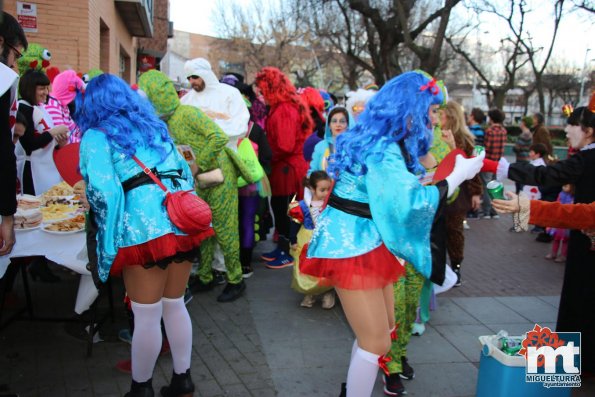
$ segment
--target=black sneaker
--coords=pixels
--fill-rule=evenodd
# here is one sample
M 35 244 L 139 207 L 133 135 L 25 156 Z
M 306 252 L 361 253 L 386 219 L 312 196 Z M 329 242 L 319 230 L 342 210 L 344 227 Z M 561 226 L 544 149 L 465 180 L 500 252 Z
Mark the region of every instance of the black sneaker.
M 402 356 L 401 359 L 402 368 L 402 372 L 399 374 L 402 379 L 411 380 L 415 378 L 415 375 L 414 370 L 408 363 L 408 359 L 404 356 Z
M 218 270 L 213 270 L 213 279 L 216 285 L 222 285 L 226 283 L 226 277 L 225 272 L 217 271 Z
M 189 285 L 188 286 L 191 292 L 193 293 L 207 292 L 213 289 L 216 285 L 214 279 L 210 281 L 212 282 L 206 283 L 202 282 L 198 277 L 195 277 L 189 281 Z
M 404 386 L 402 383 L 401 378 L 399 374 L 395 373 L 389 375 L 383 374 L 384 386 L 384 393 L 389 396 L 401 396 L 407 393 Z
M 552 241 L 553 239 L 553 237 L 546 232 L 542 232 L 540 233 L 539 233 L 535 240 L 539 242 L 548 243 Z
M 253 274 L 253 268 L 250 266 L 243 266 L 242 269 L 242 277 L 245 279 L 250 278 Z
M 217 301 L 222 303 L 226 302 L 230 302 L 235 300 L 239 298 L 246 288 L 246 285 L 243 280 L 237 284 L 232 284 L 228 283 L 221 294 L 217 297 Z

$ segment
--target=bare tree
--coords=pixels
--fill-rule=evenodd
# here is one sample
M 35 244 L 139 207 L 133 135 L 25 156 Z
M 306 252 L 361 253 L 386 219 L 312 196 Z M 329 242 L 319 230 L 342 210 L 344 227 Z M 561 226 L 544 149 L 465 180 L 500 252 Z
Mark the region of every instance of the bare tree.
M 576 1 L 573 1 L 574 6 L 579 9 L 584 10 L 591 13 L 595 13 L 595 5 L 593 1 L 586 0 L 578 1 L 574 0 Z
M 539 102 L 540 112 L 545 113 L 545 102 L 543 82 L 543 76 L 549 61 L 552 54 L 562 16 L 563 16 L 564 0 L 556 0 L 554 4 L 553 17 L 553 30 L 548 47 L 537 47 L 534 43 L 534 39 L 528 30 L 524 30 L 514 23 L 514 19 L 510 18 L 510 14 L 503 14 L 492 4 L 487 5 L 491 12 L 506 21 L 513 36 L 524 48 L 535 79 L 535 87 L 538 94 Z M 510 0 L 511 8 L 518 16 L 522 21 L 530 11 L 525 0 Z
M 320 45 L 326 52 L 335 55 L 328 59 L 336 65 L 350 89 L 357 89 L 364 70 L 373 71 L 372 67 L 367 60 L 367 34 L 363 24 L 363 18 L 357 13 L 350 10 L 346 0 L 293 0 L 298 4 L 304 5 L 307 12 L 305 16 L 305 22 L 312 27 L 317 37 L 320 41 Z
M 452 9 L 462 0 L 445 0 L 441 6 L 434 1 L 422 0 L 403 0 L 399 1 L 383 0 L 301 0 L 307 4 L 317 34 L 336 51 L 345 57 L 344 69 L 350 86 L 354 89 L 356 78 L 363 71 L 370 72 L 378 84 L 382 84 L 387 80 L 407 69 L 418 67 L 432 74 L 439 70 L 442 65 L 441 58 L 443 51 L 443 45 Z
M 296 52 L 300 51 L 299 44 L 310 43 L 312 39 L 306 26 L 301 23 L 301 13 L 299 9 L 292 7 L 292 3 L 271 1 L 259 4 L 255 2 L 248 6 L 243 6 L 236 2 L 227 2 L 219 1 L 214 11 L 214 18 L 220 37 L 228 39 L 224 44 L 228 53 L 230 46 L 238 57 L 247 63 L 247 69 L 254 71 L 264 66 L 274 65 L 288 74 L 298 66 L 303 67 L 304 57 L 296 56 Z
M 429 7 L 429 3 L 413 0 L 374 2 L 367 0 L 348 0 L 349 7 L 362 15 L 368 41 L 368 52 L 373 65 L 373 73 L 379 83 L 383 83 L 388 79 L 402 72 L 401 59 L 403 46 L 412 51 L 419 60 L 419 67 L 432 75 L 440 67 L 440 58 L 446 31 L 452 9 L 462 0 L 445 0 L 442 6 L 416 21 L 415 16 L 423 15 L 415 7 L 421 4 Z M 424 34 L 433 33 L 428 29 L 433 22 L 439 24 L 431 40 L 425 42 L 421 40 Z
M 516 86 L 517 82 L 516 78 L 519 71 L 529 62 L 520 39 L 514 35 L 501 39 L 499 47 L 490 52 L 502 56 L 503 72 L 498 79 L 494 79 L 493 74 L 494 63 L 472 55 L 468 49 L 473 47 L 469 44 L 468 34 L 458 39 L 454 38 L 446 37 L 447 42 L 455 52 L 465 59 L 476 73 L 488 92 L 488 103 L 490 107 L 494 107 L 503 108 L 505 99 L 507 92 Z M 510 25 L 514 23 L 515 17 L 515 4 L 511 1 L 508 9 L 505 14 L 498 11 L 504 20 Z M 525 15 L 522 13 L 516 23 L 515 29 L 523 33 L 525 28 Z M 485 12 L 485 8 L 479 6 L 475 9 L 477 13 Z M 476 44 L 479 48 L 483 46 L 478 37 Z M 488 8 L 494 6 L 487 4 Z M 493 8 L 491 12 L 497 12 Z
M 576 106 L 580 100 L 579 96 L 580 88 L 580 72 L 568 63 L 561 60 L 554 60 L 548 67 L 548 73 L 543 75 L 542 80 L 544 91 L 548 93 L 549 101 L 547 111 L 548 116 L 552 116 L 554 106 L 557 102 L 556 99 L 559 99 L 562 104 L 571 104 Z

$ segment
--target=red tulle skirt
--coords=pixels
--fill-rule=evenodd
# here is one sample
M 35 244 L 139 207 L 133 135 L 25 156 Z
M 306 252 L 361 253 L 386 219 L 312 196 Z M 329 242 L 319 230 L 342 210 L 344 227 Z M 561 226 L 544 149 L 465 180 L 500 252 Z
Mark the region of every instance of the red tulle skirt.
M 338 288 L 354 290 L 382 288 L 397 281 L 405 273 L 404 260 L 402 264 L 383 244 L 369 252 L 355 257 L 333 259 L 325 258 L 306 258 L 308 246 L 304 246 L 300 256 L 300 272 L 319 278 L 319 286 L 333 286 Z
M 199 234 L 190 236 L 182 236 L 171 233 L 157 238 L 142 244 L 120 248 L 110 270 L 110 275 L 120 276 L 124 266 L 138 265 L 148 268 L 155 266 L 166 268 L 169 263 L 174 262 L 180 262 L 191 259 L 196 256 L 199 247 L 202 241 L 214 235 L 214 230 L 210 228 Z

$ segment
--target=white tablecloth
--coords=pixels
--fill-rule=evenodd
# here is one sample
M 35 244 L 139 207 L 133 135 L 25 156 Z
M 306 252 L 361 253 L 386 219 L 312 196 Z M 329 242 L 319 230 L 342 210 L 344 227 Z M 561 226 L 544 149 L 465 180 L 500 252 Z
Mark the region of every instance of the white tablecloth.
M 10 262 L 10 258 L 40 255 L 45 257 L 82 275 L 81 276 L 74 311 L 79 314 L 88 309 L 98 296 L 98 292 L 92 280 L 90 272 L 85 268 L 88 261 L 86 250 L 86 236 L 84 232 L 80 232 L 72 234 L 59 235 L 47 233 L 39 229 L 27 231 L 16 231 L 16 243 L 11 253 L 7 256 L 0 256 L 0 278 L 3 277 Z

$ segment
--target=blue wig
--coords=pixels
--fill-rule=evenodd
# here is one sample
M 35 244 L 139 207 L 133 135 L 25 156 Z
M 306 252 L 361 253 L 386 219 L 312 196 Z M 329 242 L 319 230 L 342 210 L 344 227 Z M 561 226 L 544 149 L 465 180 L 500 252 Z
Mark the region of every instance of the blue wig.
M 86 88 L 85 92 L 78 92 L 75 102 L 77 108 L 73 118 L 83 133 L 90 129 L 100 130 L 105 133 L 111 146 L 131 157 L 135 154 L 137 147 L 146 147 L 154 149 L 161 154 L 163 160 L 167 154 L 163 143 L 172 142 L 165 123 L 159 119 L 153 107 L 148 100 L 142 97 L 120 78 L 110 74 L 101 74 L 90 81 Z
M 397 143 L 408 153 L 403 153 L 407 169 L 414 174 L 421 174 L 425 173 L 424 167 L 418 162 L 418 157 L 425 155 L 431 147 L 433 135 L 431 123 L 428 113 L 431 105 L 443 103 L 444 95 L 443 91 L 430 76 L 420 71 L 410 71 L 396 77 L 387 82 L 382 88 L 367 104 L 365 110 L 361 113 L 355 126 L 337 137 L 336 148 L 333 162 L 329 162 L 329 172 L 333 174 L 335 178 L 340 178 L 341 171 L 346 170 L 357 175 L 365 174 L 367 170 L 365 163 L 369 156 L 374 156 L 377 162 L 382 160 L 385 149 L 392 143 Z

